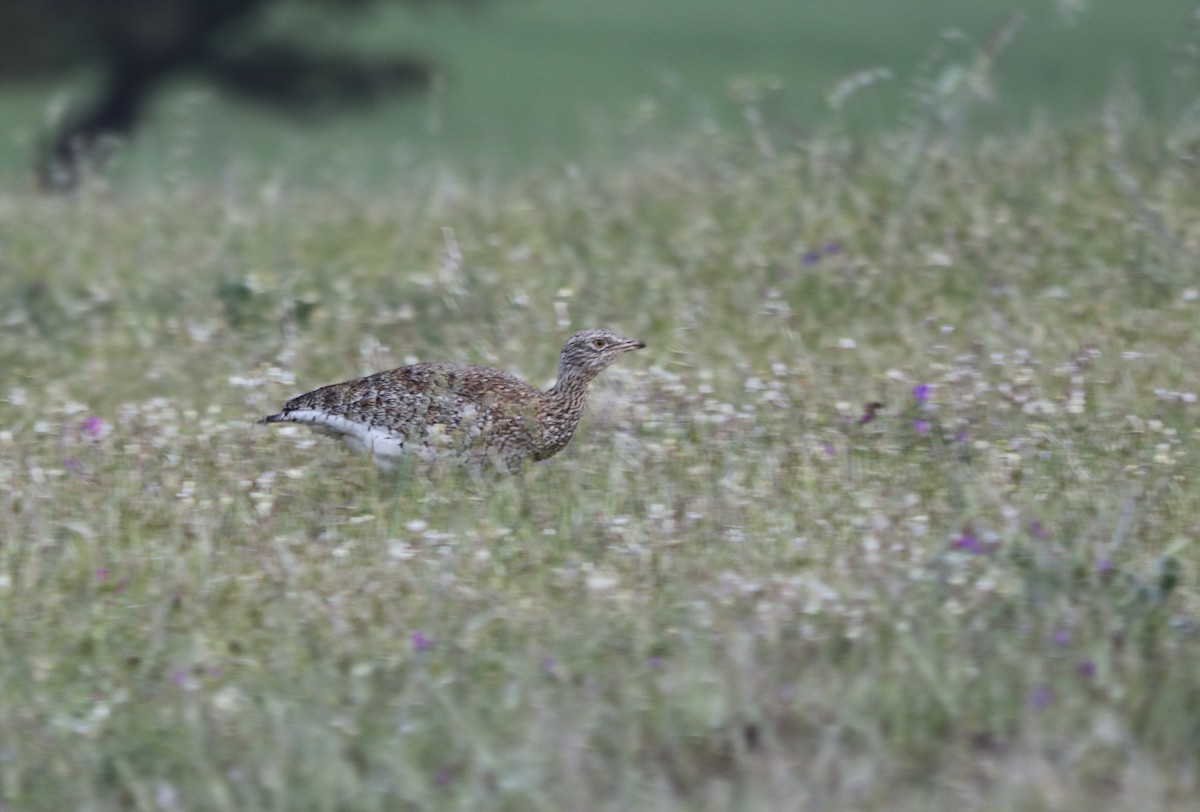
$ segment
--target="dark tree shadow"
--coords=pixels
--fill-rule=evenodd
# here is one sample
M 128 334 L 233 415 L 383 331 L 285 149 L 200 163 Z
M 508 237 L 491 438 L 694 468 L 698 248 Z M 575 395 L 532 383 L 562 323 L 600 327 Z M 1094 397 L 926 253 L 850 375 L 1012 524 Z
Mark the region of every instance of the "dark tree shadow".
M 159 86 L 182 73 L 206 79 L 227 92 L 292 115 L 309 117 L 376 102 L 393 94 L 426 88 L 433 76 L 433 67 L 426 61 L 400 56 L 370 56 L 341 48 L 290 41 L 268 32 L 263 20 L 272 6 L 313 5 L 333 14 L 358 12 L 386 3 L 420 6 L 441 2 L 475 6 L 486 0 L 0 0 L 0 79 L 41 78 L 56 72 L 87 66 L 99 69 L 104 78 L 95 97 L 73 112 L 43 142 L 37 157 L 37 175 L 45 189 L 72 189 L 87 170 L 102 163 L 112 143 L 133 136 Z

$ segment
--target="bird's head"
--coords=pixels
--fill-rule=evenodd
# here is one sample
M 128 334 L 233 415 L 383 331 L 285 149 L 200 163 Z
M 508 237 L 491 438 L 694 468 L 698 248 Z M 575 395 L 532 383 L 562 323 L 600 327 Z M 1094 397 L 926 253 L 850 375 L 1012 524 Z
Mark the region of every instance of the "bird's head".
M 644 348 L 645 344 L 641 340 L 626 338 L 605 328 L 594 328 L 577 332 L 569 338 L 563 347 L 560 359 L 560 377 L 564 375 L 583 373 L 588 377 L 593 377 L 622 355 L 631 351 Z

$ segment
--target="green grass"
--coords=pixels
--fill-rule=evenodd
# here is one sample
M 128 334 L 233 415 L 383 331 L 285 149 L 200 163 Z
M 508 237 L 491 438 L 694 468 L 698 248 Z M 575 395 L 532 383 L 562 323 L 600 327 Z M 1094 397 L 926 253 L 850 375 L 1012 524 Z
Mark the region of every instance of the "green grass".
M 895 137 L 826 136 L 775 143 L 722 131 L 600 174 L 539 170 L 488 187 L 443 173 L 386 196 L 343 186 L 172 183 L 121 192 L 97 187 L 73 199 L 1 197 L 0 408 L 0 798 L 7 809 L 399 810 L 404 809 L 1193 809 L 1197 796 L 1200 708 L 1197 454 L 1197 180 L 1187 130 L 1143 127 L 1114 104 L 1100 133 L 1081 135 L 1036 128 L 966 145 L 921 128 Z M 517 478 L 478 482 L 459 476 L 383 475 L 327 439 L 251 426 L 297 391 L 419 358 L 488 362 L 546 382 L 562 338 L 574 327 L 608 324 L 649 344 L 603 374 L 585 426 L 565 452 Z M 867 401 L 886 404 L 873 422 L 860 421 Z
M 1090 114 L 1119 77 L 1127 77 L 1154 116 L 1191 102 L 1176 96 L 1172 72 L 1191 33 L 1194 0 L 1158 0 L 1140 5 L 1119 0 L 1088 0 L 1076 16 L 1063 12 L 1074 4 L 1049 0 L 926 0 L 898 4 L 892 0 L 652 0 L 501 0 L 477 15 L 450 9 L 415 15 L 399 11 L 347 22 L 293 12 L 277 24 L 287 31 L 357 39 L 367 48 L 428 55 L 444 69 L 445 84 L 432 98 L 397 102 L 371 114 L 349 115 L 311 129 L 231 101 L 184 80 L 160 96 L 147 125 L 115 168 L 117 175 L 152 184 L 173 173 L 222 179 L 284 165 L 288 177 L 384 186 L 405 183 L 412 169 L 444 161 L 491 174 L 569 160 L 599 164 L 623 158 L 630 145 L 669 144 L 681 133 L 742 119 L 729 87 L 740 78 L 771 79 L 771 111 L 789 133 L 806 133 L 830 124 L 868 129 L 904 127 L 914 81 L 936 81 L 946 68 L 970 55 L 973 46 L 944 34 L 957 30 L 972 43 L 985 43 L 1012 13 L 1026 20 L 999 59 L 993 80 L 994 102 L 975 111 L 974 124 L 985 130 L 1022 129 L 1031 117 L 1070 122 Z M 33 88 L 8 88 L 0 98 L 0 179 L 12 184 L 29 174 L 30 153 L 47 122 L 85 96 L 88 82 L 82 77 Z M 835 113 L 827 98 L 847 78 L 871 68 L 886 68 L 894 77 L 859 92 Z

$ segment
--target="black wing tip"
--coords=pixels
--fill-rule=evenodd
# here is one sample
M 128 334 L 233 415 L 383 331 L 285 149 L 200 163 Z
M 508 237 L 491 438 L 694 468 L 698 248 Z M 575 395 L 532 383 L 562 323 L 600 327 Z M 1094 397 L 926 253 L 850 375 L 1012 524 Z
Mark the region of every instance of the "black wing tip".
M 275 414 L 266 416 L 256 421 L 256 425 L 267 424 L 279 422 L 284 422 L 288 420 L 286 414 L 282 413 Z

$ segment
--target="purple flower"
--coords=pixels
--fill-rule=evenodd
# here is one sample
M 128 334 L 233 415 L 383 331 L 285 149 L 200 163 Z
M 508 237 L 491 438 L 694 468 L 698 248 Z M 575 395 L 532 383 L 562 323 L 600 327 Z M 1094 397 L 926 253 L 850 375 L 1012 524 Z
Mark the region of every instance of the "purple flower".
M 443 768 L 436 773 L 435 778 L 435 784 L 439 787 L 445 787 L 454 779 L 454 771 L 449 768 Z
M 1108 556 L 1102 556 L 1097 559 L 1095 566 L 1097 574 L 1104 578 L 1110 577 L 1116 569 Z
M 983 546 L 978 538 L 970 534 L 963 534 L 953 539 L 951 545 L 953 549 L 968 552 L 975 555 L 982 555 L 985 551 Z
M 99 417 L 91 416 L 84 420 L 80 427 L 82 431 L 89 436 L 94 437 L 98 437 L 103 430 L 104 426 L 103 422 Z
M 919 405 L 924 405 L 928 402 L 931 386 L 927 383 L 920 383 L 912 389 L 912 394 L 914 398 Z
M 823 443 L 821 447 L 825 454 L 832 457 L 836 455 L 836 449 L 832 444 L 828 443 Z
M 416 631 L 411 634 L 411 643 L 415 651 L 420 652 L 425 652 L 432 648 L 433 642 L 423 631 Z
M 1030 536 L 1038 540 L 1045 540 L 1050 536 L 1040 522 L 1036 520 L 1031 520 L 1028 524 L 1028 532 Z
M 827 241 L 822 247 L 823 253 L 830 256 L 839 254 L 842 250 L 840 244 L 836 241 Z
M 1060 627 L 1054 631 L 1051 639 L 1054 645 L 1062 647 L 1070 644 L 1071 636 L 1069 630 Z
M 930 421 L 923 419 L 916 419 L 912 421 L 912 426 L 918 435 L 925 435 L 929 433 L 931 429 L 931 425 Z
M 1079 663 L 1078 668 L 1079 674 L 1086 679 L 1092 679 L 1095 675 L 1096 671 L 1096 667 L 1093 661 L 1089 660 L 1084 660 Z
M 648 659 L 648 664 L 651 669 L 660 669 L 663 665 L 663 661 L 661 657 L 653 656 Z
M 170 680 L 172 684 L 178 687 L 183 687 L 187 684 L 188 676 L 186 671 L 182 669 L 177 669 L 170 674 Z
M 1053 703 L 1055 697 L 1053 691 L 1049 686 L 1043 685 L 1038 685 L 1030 693 L 1028 699 L 1028 703 L 1031 708 L 1036 711 L 1040 711 L 1046 709 L 1049 705 Z
M 804 253 L 801 259 L 801 264 L 806 268 L 815 266 L 821 260 L 821 254 L 816 251 L 809 251 Z
M 63 467 L 67 470 L 75 470 L 79 468 L 80 463 L 78 458 L 74 456 L 68 456 L 63 461 Z
M 106 567 L 97 567 L 94 571 L 94 575 L 97 580 L 103 581 L 108 578 L 109 572 Z
M 551 655 L 547 655 L 542 658 L 541 667 L 547 673 L 553 676 L 557 676 L 557 663 L 555 658 Z

